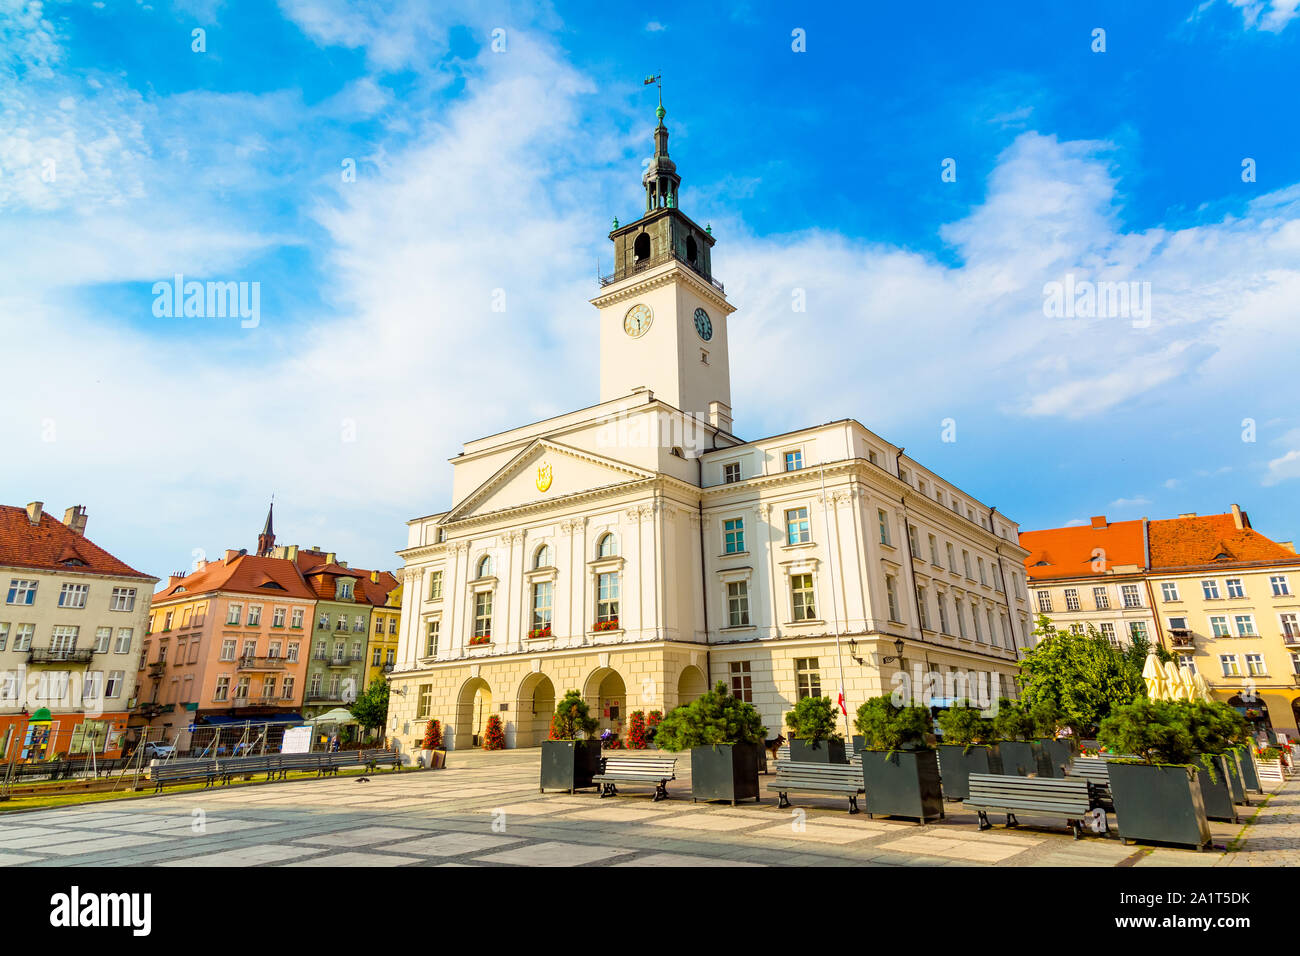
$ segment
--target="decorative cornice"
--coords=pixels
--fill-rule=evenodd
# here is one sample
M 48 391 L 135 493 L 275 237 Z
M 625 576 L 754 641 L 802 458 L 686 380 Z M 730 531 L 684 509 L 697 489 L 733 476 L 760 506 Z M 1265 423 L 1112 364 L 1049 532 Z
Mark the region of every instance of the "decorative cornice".
M 691 270 L 672 260 L 664 271 L 650 274 L 644 278 L 620 287 L 616 286 L 589 301 L 598 308 L 603 308 L 644 294 L 657 288 L 680 281 L 690 285 L 695 292 L 710 302 L 725 314 L 730 314 L 736 310 L 718 289 Z

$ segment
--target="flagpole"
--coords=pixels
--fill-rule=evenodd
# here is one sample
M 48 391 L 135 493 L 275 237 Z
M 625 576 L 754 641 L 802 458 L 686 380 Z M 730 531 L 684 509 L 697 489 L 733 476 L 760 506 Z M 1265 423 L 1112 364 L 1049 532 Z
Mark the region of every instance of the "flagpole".
M 846 729 L 846 739 L 851 755 L 852 737 L 848 709 L 838 615 L 835 599 L 835 590 L 834 577 L 835 573 L 834 558 L 828 513 L 831 503 L 828 499 L 825 480 L 824 463 L 820 463 L 819 467 L 822 496 L 824 529 L 826 540 L 830 602 L 839 676 L 839 698 L 837 702 L 841 708 Z

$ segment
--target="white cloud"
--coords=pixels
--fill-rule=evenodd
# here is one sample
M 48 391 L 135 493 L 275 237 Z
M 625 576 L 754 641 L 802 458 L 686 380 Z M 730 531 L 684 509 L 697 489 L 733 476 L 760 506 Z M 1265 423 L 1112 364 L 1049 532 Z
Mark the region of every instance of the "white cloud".
M 1231 5 L 1242 10 L 1244 24 L 1249 29 L 1257 29 L 1269 32 L 1279 33 L 1294 19 L 1300 15 L 1300 0 L 1229 0 Z
M 1123 509 L 1137 508 L 1152 504 L 1151 500 L 1144 496 L 1139 494 L 1131 498 L 1119 498 L 1111 502 L 1109 507 Z
M 1300 478 L 1300 449 L 1293 449 L 1283 455 L 1268 462 L 1267 473 L 1262 482 L 1266 486 L 1274 485 L 1289 479 Z

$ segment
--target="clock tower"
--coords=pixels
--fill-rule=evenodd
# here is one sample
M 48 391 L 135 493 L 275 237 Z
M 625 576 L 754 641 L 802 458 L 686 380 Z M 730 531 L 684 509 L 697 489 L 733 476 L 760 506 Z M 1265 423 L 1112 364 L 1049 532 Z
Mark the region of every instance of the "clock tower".
M 601 278 L 601 292 L 592 302 L 600 313 L 600 401 L 605 402 L 628 394 L 640 386 L 650 389 L 656 397 L 727 432 L 732 432 L 727 321 L 734 309 L 726 299 L 723 285 L 711 275 L 711 250 L 715 241 L 709 228 L 702 228 L 679 209 L 680 176 L 668 153 L 668 134 L 662 102 L 656 111 L 658 123 L 654 131 L 654 152 L 642 180 L 645 193 L 645 212 L 637 221 L 613 229 L 609 236 L 615 247 L 614 273 Z

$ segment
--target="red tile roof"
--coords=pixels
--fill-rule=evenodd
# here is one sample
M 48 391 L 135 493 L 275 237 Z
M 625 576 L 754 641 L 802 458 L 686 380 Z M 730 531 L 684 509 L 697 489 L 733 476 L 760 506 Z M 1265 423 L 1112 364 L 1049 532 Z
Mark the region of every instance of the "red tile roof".
M 1070 527 L 1020 532 L 1019 543 L 1031 552 L 1024 562 L 1028 576 L 1032 580 L 1097 576 L 1118 566 L 1146 566 L 1141 519 L 1109 523 L 1103 527 L 1092 526 Z
M 314 600 L 316 596 L 308 586 L 294 563 L 288 560 L 244 554 L 237 555 L 230 560 L 208 561 L 204 567 L 167 586 L 154 595 L 153 604 L 180 598 L 191 598 L 196 595 L 223 590 L 249 594 L 270 595 L 309 600 Z
M 1230 513 L 1151 521 L 1149 528 L 1152 567 L 1165 569 L 1243 564 L 1275 563 L 1298 564 L 1300 559 L 1296 554 L 1252 529 L 1246 514 L 1242 511 L 1242 527 L 1238 528 L 1234 514 Z
M 94 574 L 137 577 L 156 582 L 156 577 L 135 570 L 83 536 L 74 532 L 47 512 L 43 511 L 38 525 L 31 524 L 26 507 L 0 506 L 0 565 L 4 566 Z

